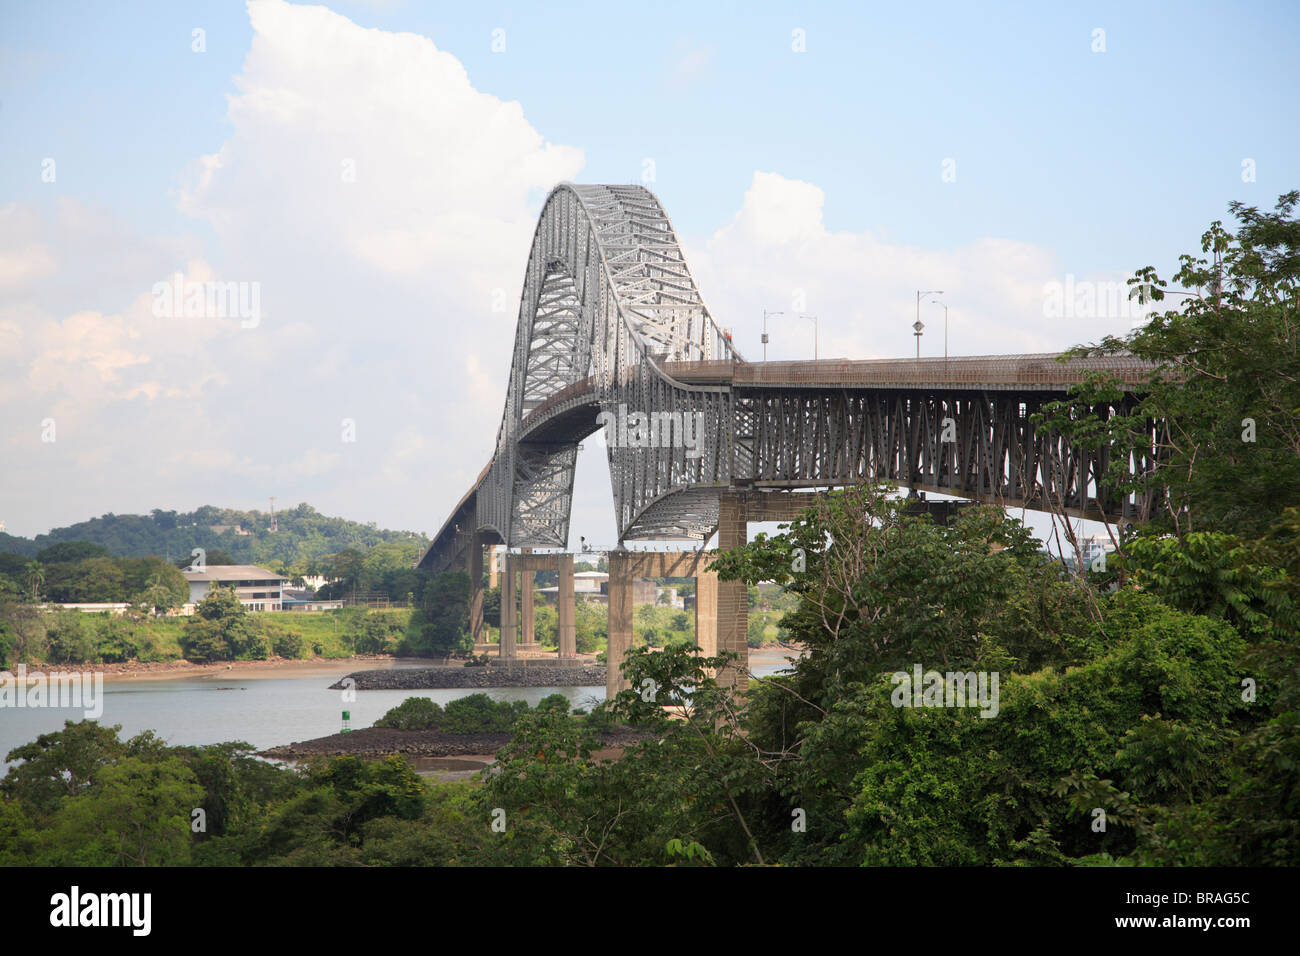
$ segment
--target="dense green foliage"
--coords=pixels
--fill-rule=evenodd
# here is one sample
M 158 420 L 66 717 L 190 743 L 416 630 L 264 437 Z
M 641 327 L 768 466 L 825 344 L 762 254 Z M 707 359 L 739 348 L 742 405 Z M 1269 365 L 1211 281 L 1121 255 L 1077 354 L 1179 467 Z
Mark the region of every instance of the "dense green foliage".
M 461 571 L 448 571 L 434 577 L 423 590 L 420 606 L 411 616 L 409 626 L 402 644 L 402 653 L 417 656 L 448 656 L 454 654 L 466 654 L 473 651 L 473 637 L 470 631 L 469 613 L 470 585 L 468 574 Z
M 43 552 L 34 560 L 0 552 L 0 598 L 34 600 L 53 603 L 131 603 L 153 608 L 165 609 L 178 606 L 188 600 L 189 592 L 188 584 L 178 569 L 155 557 L 116 557 L 95 553 L 84 557 L 50 555 L 65 546 L 58 546 Z M 84 553 L 84 549 L 74 548 L 64 554 Z
M 1236 237 L 1213 225 L 1203 241 L 1212 263 L 1186 256 L 1179 280 L 1206 291 L 1103 350 L 1129 349 L 1166 362 L 1135 416 L 1096 417 L 1109 384 L 1091 381 L 1042 420 L 1081 441 L 1132 438 L 1149 416 L 1170 421 L 1169 465 L 1142 481 L 1161 491 L 1168 505 L 1149 525 L 1133 529 L 1104 573 L 1063 573 L 1021 524 L 996 507 L 969 507 L 944 526 L 911 512 L 883 486 L 860 486 L 819 497 L 783 531 L 719 556 L 713 565 L 723 579 L 776 583 L 796 604 L 780 619 L 781 634 L 806 650 L 791 671 L 751 682 L 743 697 L 718 686 L 729 660 L 703 657 L 683 639 L 632 648 L 623 667 L 631 689 L 583 719 L 548 701 L 534 710 L 476 695 L 443 707 L 414 697 L 388 714 L 383 725 L 402 728 L 508 727 L 512 739 L 476 787 L 426 784 L 399 758 L 370 763 L 342 757 L 294 774 L 249 761 L 246 748 L 165 748 L 147 735 L 121 744 L 115 733 L 87 722 L 41 738 L 10 756 L 23 761 L 0 784 L 0 862 L 586 865 L 1300 865 L 1300 405 L 1294 282 L 1300 272 L 1300 225 L 1288 217 L 1299 196 L 1288 194 L 1273 215 L 1233 205 L 1244 226 Z M 195 802 L 217 809 L 223 832 L 196 835 L 182 829 Z M 603 730 L 616 720 L 647 733 L 612 756 Z M 636 621 L 645 638 L 662 627 L 654 608 Z M 908 683 L 917 671 L 953 676 L 914 689 Z M 75 649 L 80 638 L 71 628 L 56 644 Z M 1245 440 L 1241 419 L 1255 419 L 1255 442 Z M 754 610 L 765 612 L 763 592 L 750 590 Z
M 155 510 L 149 515 L 107 515 L 29 539 L 0 533 L 0 594 L 32 592 L 29 571 L 33 558 L 44 572 L 39 590 L 44 600 L 61 603 L 134 601 L 159 581 L 171 591 L 173 600 L 158 606 L 172 607 L 188 599 L 188 588 L 175 569 L 190 564 L 194 548 L 203 548 L 209 565 L 256 564 L 295 580 L 319 574 L 332 580 L 318 594 L 323 600 L 365 595 L 404 604 L 418 601 L 428 576 L 413 567 L 429 545 L 426 537 L 409 532 L 390 531 L 320 514 L 307 504 L 276 513 L 277 531 L 270 532 L 270 514 L 204 506 L 189 514 Z
M 1201 252 L 1209 258 L 1186 254 L 1174 279 L 1182 288 L 1174 291 L 1148 266 L 1130 280 L 1136 298 L 1162 303 L 1172 294 L 1178 307 L 1155 315 L 1145 326 L 1122 338 L 1108 337 L 1095 346 L 1075 348 L 1073 355 L 1130 353 L 1158 363 L 1141 400 L 1127 412 L 1108 419 L 1097 416 L 1095 408 L 1118 399 L 1123 391 L 1113 379 L 1099 375 L 1067 401 L 1050 406 L 1039 420 L 1083 441 L 1107 439 L 1118 445 L 1106 483 L 1118 489 L 1159 490 L 1165 501 L 1151 528 L 1183 535 L 1195 530 L 1213 530 L 1256 538 L 1268 533 L 1286 509 L 1300 507 L 1300 330 L 1296 294 L 1300 278 L 1300 220 L 1292 217 L 1300 191 L 1282 195 L 1272 213 L 1233 202 L 1229 207 L 1242 224 L 1234 236 L 1216 220 L 1201 238 Z M 1155 474 L 1125 480 L 1120 472 L 1129 452 L 1150 448 L 1152 420 L 1163 424 L 1154 436 L 1164 464 Z
M 232 588 L 212 586 L 204 599 L 197 604 L 194 615 L 187 620 L 180 642 L 183 655 L 187 660 L 202 663 L 218 660 L 249 659 L 262 659 L 268 656 L 268 640 L 256 630 L 249 614 Z
M 148 515 L 120 515 L 108 514 L 28 539 L 0 533 L 0 551 L 32 557 L 68 543 L 101 545 L 108 553 L 130 557 L 165 556 L 171 560 L 188 559 L 193 548 L 203 548 L 210 552 L 220 549 L 236 563 L 270 566 L 322 561 L 349 548 L 370 551 L 380 545 L 413 542 L 415 547 L 427 547 L 427 539 L 411 532 L 381 530 L 373 525 L 326 517 L 304 502 L 291 509 L 276 512 L 277 531 L 270 533 L 270 513 L 203 506 L 188 514 L 155 509 Z
M 489 829 L 469 825 L 469 789 L 464 785 L 427 786 L 401 757 L 368 764 L 353 757 L 323 761 L 301 771 L 284 770 L 255 758 L 247 743 L 229 743 L 206 747 L 168 747 L 148 732 L 122 743 L 116 729 L 69 721 L 64 728 L 8 754 L 17 763 L 0 783 L 0 865 L 448 865 L 475 859 Z
M 185 656 L 183 646 L 192 617 L 157 617 L 131 612 L 121 615 L 67 611 L 41 611 L 27 604 L 0 601 L 0 668 L 21 662 L 58 664 L 115 663 L 136 660 L 149 662 L 171 660 Z M 270 654 L 286 658 L 319 657 L 337 659 L 359 654 L 395 654 L 402 652 L 413 611 L 354 608 L 315 613 L 245 612 L 247 622 L 264 642 Z M 224 656 L 228 649 L 220 640 L 212 646 Z
M 462 734 L 510 732 L 521 715 L 529 713 L 530 707 L 525 701 L 496 701 L 483 692 L 453 699 L 444 707 L 427 698 L 417 697 L 408 698 L 375 722 L 374 726 L 402 730 L 423 730 Z M 565 714 L 569 712 L 568 700 L 561 694 L 552 694 L 540 701 L 536 709 L 541 712 L 557 711 Z

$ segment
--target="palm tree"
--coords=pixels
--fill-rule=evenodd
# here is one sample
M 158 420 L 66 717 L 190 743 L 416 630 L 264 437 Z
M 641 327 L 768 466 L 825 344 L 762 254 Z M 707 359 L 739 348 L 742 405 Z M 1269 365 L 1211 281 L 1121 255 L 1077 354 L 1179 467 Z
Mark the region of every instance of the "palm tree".
M 34 560 L 28 563 L 25 570 L 26 582 L 32 589 L 32 602 L 36 603 L 38 600 L 39 589 L 45 582 L 45 574 L 42 565 L 38 562 Z
M 163 580 L 161 574 L 155 574 L 150 579 L 148 588 L 142 594 L 143 601 L 148 604 L 155 615 L 162 611 L 174 606 L 175 602 L 174 596 Z

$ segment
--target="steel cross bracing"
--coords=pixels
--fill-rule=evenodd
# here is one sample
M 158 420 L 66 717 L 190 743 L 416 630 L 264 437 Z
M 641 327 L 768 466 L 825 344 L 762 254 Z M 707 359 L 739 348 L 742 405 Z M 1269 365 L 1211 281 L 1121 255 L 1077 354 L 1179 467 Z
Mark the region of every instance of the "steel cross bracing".
M 578 442 L 591 433 L 594 415 L 583 419 L 584 426 L 556 440 L 539 439 L 524 426 L 529 414 L 571 386 L 587 383 L 585 401 L 616 412 L 704 414 L 704 433 L 697 458 L 684 447 L 608 447 L 608 458 L 621 537 L 702 538 L 717 524 L 716 494 L 700 496 L 686 508 L 666 505 L 664 498 L 691 485 L 725 486 L 729 482 L 728 427 L 731 392 L 723 386 L 686 386 L 663 372 L 662 362 L 732 361 L 737 357 L 728 339 L 713 321 L 697 289 L 669 219 L 652 193 L 640 186 L 577 186 L 563 183 L 548 196 L 536 229 L 524 282 L 507 398 L 492 465 L 476 501 L 478 529 L 492 531 L 511 547 L 566 547 Z
M 643 187 L 561 184 L 548 195 L 535 231 L 523 285 L 505 406 L 492 461 L 450 516 L 419 565 L 436 572 L 451 565 L 475 542 L 493 541 L 513 547 L 566 548 L 578 443 L 597 429 L 597 411 L 700 417 L 698 443 L 662 441 L 640 448 L 606 442 L 619 539 L 704 539 L 718 526 L 720 493 L 729 488 L 831 487 L 876 478 L 973 499 L 1093 517 L 1142 520 L 1162 504 L 1157 497 L 1110 495 L 1098 479 L 1114 464 L 1131 474 L 1151 475 L 1167 437 L 1161 423 L 1149 422 L 1149 446 L 1116 463 L 1109 448 L 1084 449 L 1029 424 L 1029 416 L 1093 372 L 1113 373 L 1131 390 L 1103 415 L 1131 408 L 1150 366 L 1132 356 L 1074 359 L 1062 364 L 1048 354 L 893 360 L 746 364 L 710 315 L 695 284 L 671 224 L 655 196 Z
M 1112 465 L 1109 446 L 1091 449 L 1074 446 L 1059 434 L 1033 428 L 1028 417 L 1062 396 L 1059 391 L 1026 389 L 1011 391 L 943 390 L 896 387 L 852 390 L 786 387 L 781 389 L 736 390 L 737 459 L 744 462 L 742 479 L 756 487 L 824 487 L 877 479 L 892 480 L 910 487 L 1017 507 L 1064 511 L 1073 515 L 1112 520 L 1147 520 L 1160 499 L 1144 495 L 1116 496 L 1100 480 Z M 1149 446 L 1124 464 L 1127 474 L 1152 474 L 1157 463 L 1158 448 L 1164 439 L 1154 422 L 1149 423 Z M 1092 409 L 1103 418 L 1130 410 L 1135 399 L 1129 395 L 1120 402 Z

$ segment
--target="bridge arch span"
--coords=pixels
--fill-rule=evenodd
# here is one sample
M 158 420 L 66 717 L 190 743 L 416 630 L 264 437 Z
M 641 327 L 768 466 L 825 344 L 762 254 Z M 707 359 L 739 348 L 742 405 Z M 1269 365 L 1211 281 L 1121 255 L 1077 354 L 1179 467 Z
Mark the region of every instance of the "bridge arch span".
M 633 427 L 633 441 L 606 443 L 619 539 L 670 538 L 703 539 L 717 524 L 717 496 L 730 480 L 732 395 L 726 386 L 685 384 L 663 368 L 740 359 L 725 332 L 715 323 L 698 290 L 670 220 L 655 195 L 643 187 L 563 184 L 548 194 L 535 231 L 522 290 L 506 399 L 492 462 L 476 496 L 476 529 L 491 531 L 510 547 L 567 547 L 578 442 L 593 430 L 596 412 L 691 424 L 689 433 L 641 434 Z M 572 393 L 569 424 L 582 423 L 550 438 L 535 425 L 536 413 L 554 414 L 554 404 Z M 669 502 L 679 496 L 691 499 L 688 508 Z

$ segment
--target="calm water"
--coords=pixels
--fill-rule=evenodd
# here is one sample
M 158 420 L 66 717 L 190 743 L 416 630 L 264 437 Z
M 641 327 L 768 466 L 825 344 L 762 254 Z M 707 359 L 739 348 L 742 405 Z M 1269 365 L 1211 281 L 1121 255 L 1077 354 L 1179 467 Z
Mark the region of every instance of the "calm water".
M 408 697 L 421 696 L 442 703 L 477 692 L 471 689 L 356 691 L 356 701 L 344 704 L 340 692 L 328 686 L 359 667 L 345 661 L 337 670 L 308 676 L 277 678 L 241 678 L 219 675 L 204 678 L 115 681 L 104 683 L 102 725 L 121 724 L 123 740 L 150 728 L 173 745 L 201 745 L 241 739 L 260 749 L 316 738 L 340 731 L 342 710 L 350 710 L 352 729 L 367 727 Z M 82 710 L 4 707 L 0 709 L 0 762 L 14 748 L 34 740 L 38 735 L 61 729 L 65 720 L 82 720 Z M 603 686 L 500 688 L 484 691 L 497 700 L 524 700 L 533 706 L 548 694 L 563 693 L 575 707 L 588 708 L 606 698 Z M 752 664 L 754 674 L 765 675 L 784 668 L 784 664 Z

